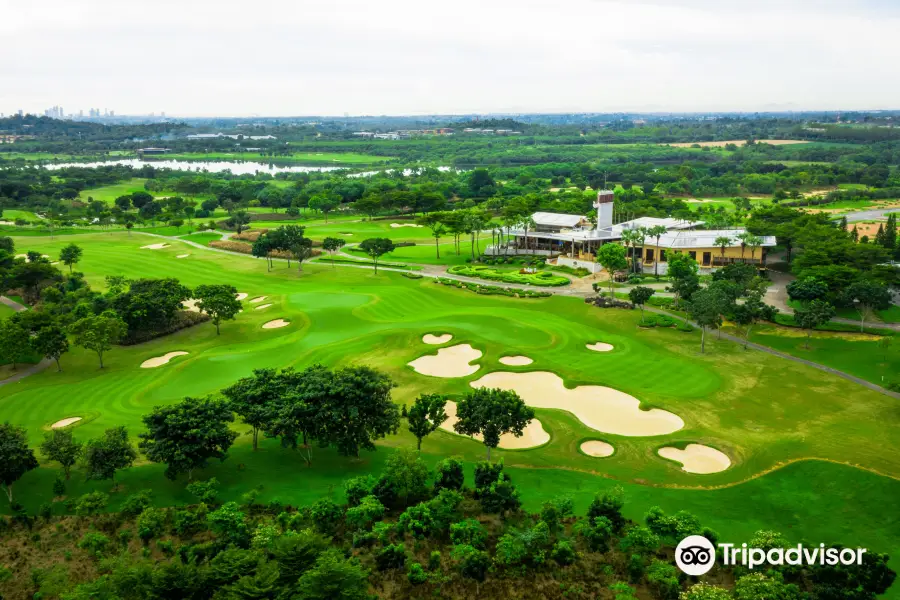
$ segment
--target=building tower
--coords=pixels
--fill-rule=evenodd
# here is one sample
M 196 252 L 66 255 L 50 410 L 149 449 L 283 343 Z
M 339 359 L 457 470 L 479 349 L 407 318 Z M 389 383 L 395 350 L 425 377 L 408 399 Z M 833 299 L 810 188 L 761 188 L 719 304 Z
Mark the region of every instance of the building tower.
M 613 226 L 614 196 L 613 190 L 598 190 L 597 199 L 593 205 L 597 210 L 597 228 L 601 229 Z

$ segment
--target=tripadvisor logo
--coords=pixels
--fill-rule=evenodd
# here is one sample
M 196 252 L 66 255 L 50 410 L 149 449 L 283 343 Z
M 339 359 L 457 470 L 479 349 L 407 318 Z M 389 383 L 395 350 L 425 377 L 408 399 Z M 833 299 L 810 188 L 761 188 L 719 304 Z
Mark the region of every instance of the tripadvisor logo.
M 862 548 L 826 548 L 824 544 L 811 548 L 807 548 L 800 544 L 794 547 L 769 549 L 751 548 L 745 543 L 740 545 L 720 543 L 722 563 L 726 566 L 740 565 L 751 569 L 763 565 L 773 566 L 786 565 L 862 565 L 862 555 L 868 550 Z M 675 549 L 675 561 L 680 570 L 688 575 L 697 576 L 707 573 L 716 562 L 716 548 L 711 541 L 702 536 L 693 535 L 683 539 Z

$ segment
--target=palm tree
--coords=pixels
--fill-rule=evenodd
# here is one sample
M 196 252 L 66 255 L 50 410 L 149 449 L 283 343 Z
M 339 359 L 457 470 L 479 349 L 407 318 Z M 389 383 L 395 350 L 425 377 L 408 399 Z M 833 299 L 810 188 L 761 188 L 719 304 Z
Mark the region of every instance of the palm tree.
M 643 249 L 648 232 L 648 228 L 640 227 L 634 230 L 634 236 L 633 243 L 635 246 L 639 246 Z M 639 272 L 638 263 L 634 259 L 635 252 L 632 252 L 633 265 L 635 273 Z M 642 269 L 639 270 L 642 272 Z
M 636 241 L 636 230 L 628 229 L 623 229 L 621 236 L 621 241 L 624 246 L 629 249 L 629 253 L 631 257 L 632 264 L 631 265 L 631 270 L 634 271 L 634 259 L 633 246 Z
M 527 251 L 528 247 L 527 234 L 530 226 L 532 228 L 536 227 L 536 224 L 531 215 L 525 215 L 518 224 L 523 228 L 524 234 L 524 240 L 525 248 Z
M 749 237 L 750 239 L 754 235 L 748 232 L 744 232 L 736 236 L 740 242 L 741 246 L 741 258 L 743 262 L 745 249 L 748 244 Z
M 746 239 L 747 246 L 750 246 L 751 252 L 751 261 L 755 260 L 755 253 L 756 249 L 762 245 L 763 241 L 761 237 L 751 234 Z
M 656 239 L 656 247 L 654 255 L 654 276 L 658 278 L 658 261 L 660 252 L 659 245 L 661 236 L 667 232 L 667 227 L 660 225 L 651 226 L 647 231 L 647 235 Z
M 730 246 L 732 242 L 732 238 L 728 236 L 719 236 L 714 240 L 714 245 L 720 247 L 722 259 L 724 264 L 724 259 L 726 248 Z
M 507 238 L 505 250 L 505 255 L 508 255 L 508 247 L 511 227 L 515 225 L 520 220 L 516 217 L 510 216 L 503 216 L 502 223 L 505 228 L 507 233 L 506 238 Z M 518 252 L 518 244 L 516 250 L 516 255 Z

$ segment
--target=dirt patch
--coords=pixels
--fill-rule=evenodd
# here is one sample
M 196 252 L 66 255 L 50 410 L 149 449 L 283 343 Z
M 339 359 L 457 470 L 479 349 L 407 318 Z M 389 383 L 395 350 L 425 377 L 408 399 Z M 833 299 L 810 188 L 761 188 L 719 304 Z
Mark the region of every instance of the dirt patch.
M 261 310 L 269 307 L 273 305 L 274 304 L 268 303 L 267 304 L 263 304 L 256 307 L 255 306 L 255 310 Z
M 197 306 L 200 301 L 199 299 L 189 299 L 182 302 L 182 305 L 185 310 L 198 313 L 202 312 L 198 306 Z
M 253 304 L 261 302 L 267 299 L 267 296 L 260 296 L 250 300 L 250 303 Z
M 57 429 L 66 427 L 75 423 L 83 419 L 81 417 L 69 417 L 56 422 L 51 425 L 51 429 Z
M 264 324 L 261 328 L 267 329 L 271 329 L 280 328 L 288 326 L 290 322 L 283 319 L 279 319 L 271 321 Z
M 612 351 L 614 347 L 610 344 L 601 342 L 597 342 L 593 344 L 586 344 L 586 348 L 593 351 L 600 352 L 607 352 Z
M 580 447 L 581 451 L 590 456 L 595 457 L 607 457 L 612 455 L 615 450 L 613 446 L 605 442 L 597 440 L 591 440 L 581 444 Z
M 439 349 L 436 355 L 426 355 L 408 363 L 417 373 L 434 377 L 451 378 L 468 376 L 476 373 L 481 366 L 469 364 L 482 357 L 482 352 L 467 344 L 458 345 Z
M 673 447 L 664 447 L 659 449 L 658 453 L 661 457 L 681 463 L 683 471 L 694 474 L 709 474 L 723 471 L 731 466 L 731 461 L 727 455 L 714 448 L 698 444 L 688 444 L 683 450 Z
M 171 359 L 179 356 L 188 355 L 188 352 L 184 351 L 173 351 L 157 357 L 146 360 L 141 364 L 141 368 L 155 368 L 169 363 Z
M 571 413 L 588 427 L 606 433 L 628 436 L 649 436 L 669 434 L 684 427 L 684 421 L 674 413 L 659 409 L 641 410 L 639 399 L 609 387 L 592 385 L 580 386 L 573 389 L 566 388 L 562 379 L 554 373 L 543 371 L 520 373 L 498 371 L 486 375 L 469 384 L 474 388 L 482 387 L 497 388 L 515 391 L 528 405 L 532 407 L 564 410 Z
M 549 433 L 545 431 L 541 423 L 538 419 L 532 419 L 524 429 L 522 437 L 517 437 L 511 434 L 505 434 L 500 436 L 499 448 L 506 449 L 525 449 L 543 445 L 549 441 L 550 437 Z M 456 433 L 453 428 L 458 419 L 456 413 L 457 407 L 456 403 L 451 401 L 445 405 L 445 411 L 447 418 L 438 428 L 452 433 Z M 472 438 L 483 442 L 483 437 L 479 435 L 472 436 Z
M 432 345 L 439 345 L 448 342 L 453 338 L 452 334 L 443 334 L 439 335 L 429 334 L 425 334 L 422 339 L 424 343 Z
M 176 258 L 181 259 L 186 258 L 190 256 L 190 254 L 183 254 L 181 255 L 177 255 Z
M 533 363 L 533 359 L 526 356 L 511 356 L 501 357 L 499 360 L 500 363 L 509 366 L 525 366 Z
M 166 243 L 156 243 L 158 244 L 154 244 L 143 246 L 142 245 L 141 249 L 146 249 L 155 250 L 162 249 L 170 247 L 170 244 Z

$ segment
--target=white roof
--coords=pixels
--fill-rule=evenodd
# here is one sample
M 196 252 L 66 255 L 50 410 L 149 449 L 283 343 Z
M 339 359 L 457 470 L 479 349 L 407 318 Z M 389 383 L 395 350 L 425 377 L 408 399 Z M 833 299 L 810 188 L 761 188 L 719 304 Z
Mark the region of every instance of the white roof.
M 537 212 L 532 215 L 533 220 L 537 225 L 546 226 L 574 227 L 587 220 L 585 216 L 566 214 L 543 212 Z
M 614 225 L 610 228 L 613 234 L 620 235 L 625 229 L 636 229 L 641 227 L 648 228 L 655 226 L 661 225 L 670 230 L 686 229 L 699 226 L 704 222 L 700 221 L 689 221 L 680 219 L 670 218 L 640 217 L 639 218 L 624 222 Z
M 737 236 L 744 233 L 745 229 L 730 229 L 728 230 L 705 230 L 671 231 L 661 236 L 659 246 L 673 249 L 708 248 L 716 247 L 715 240 L 720 237 L 727 237 L 732 239 L 731 247 L 741 246 Z M 776 245 L 776 238 L 772 236 L 759 236 L 762 241 L 761 246 L 771 247 Z M 653 244 L 656 240 L 648 240 L 648 245 Z

